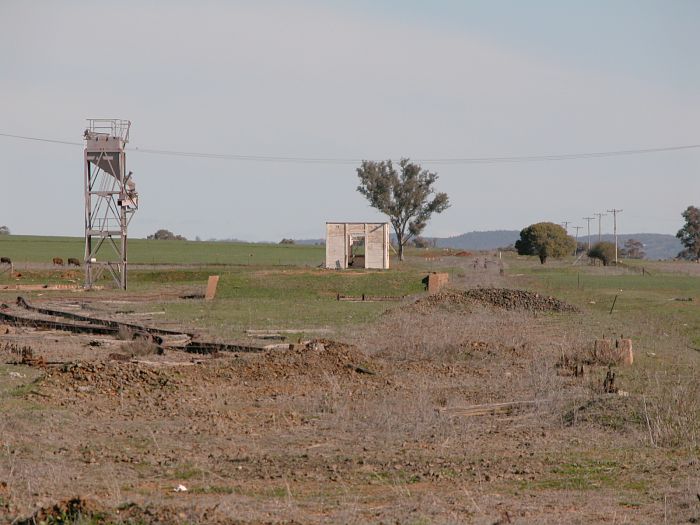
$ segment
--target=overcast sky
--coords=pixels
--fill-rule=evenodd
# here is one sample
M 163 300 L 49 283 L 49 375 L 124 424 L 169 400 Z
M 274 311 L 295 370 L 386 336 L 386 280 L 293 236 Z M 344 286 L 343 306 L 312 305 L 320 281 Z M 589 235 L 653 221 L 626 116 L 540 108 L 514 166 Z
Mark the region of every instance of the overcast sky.
M 656 1 L 371 1 L 223 2 L 208 1 L 32 2 L 0 0 L 0 132 L 80 142 L 87 117 L 114 117 L 132 120 L 128 169 L 133 170 L 141 203 L 129 233 L 140 238 L 163 227 L 188 237 L 270 240 L 323 237 L 325 220 L 382 220 L 357 191 L 356 164 L 259 162 L 161 156 L 134 151 L 133 147 L 228 154 L 355 159 L 427 159 L 576 153 L 700 144 L 700 3 L 694 0 Z M 619 231 L 675 233 L 681 225 L 681 213 L 689 204 L 700 205 L 700 149 L 633 156 L 548 162 L 477 164 L 423 164 L 440 175 L 436 188 L 449 194 L 453 207 L 431 221 L 425 234 L 443 237 L 474 230 L 517 229 L 542 220 L 586 225 L 580 218 L 612 208 L 621 208 Z M 81 147 L 0 138 L 0 221 L 15 233 L 83 235 L 83 172 Z M 604 217 L 603 230 L 612 231 L 612 220 Z

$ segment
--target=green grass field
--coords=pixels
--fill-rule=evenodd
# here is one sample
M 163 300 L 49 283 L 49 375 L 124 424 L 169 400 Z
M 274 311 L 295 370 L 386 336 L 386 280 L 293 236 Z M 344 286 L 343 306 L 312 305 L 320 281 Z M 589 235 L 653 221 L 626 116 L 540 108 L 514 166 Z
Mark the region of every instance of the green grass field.
M 581 307 L 591 314 L 590 318 L 601 335 L 625 333 L 631 335 L 634 331 L 641 346 L 654 352 L 665 345 L 663 333 L 675 332 L 685 335 L 689 346 L 700 347 L 700 277 L 677 271 L 672 273 L 663 271 L 664 263 L 651 261 L 642 262 L 650 273 L 643 274 L 625 269 L 594 267 L 583 265 L 574 267 L 570 264 L 560 263 L 541 265 L 527 261 L 512 259 L 511 272 L 521 275 L 518 279 L 522 287 L 542 292 L 559 297 Z M 681 263 L 692 269 L 693 263 Z
M 239 337 L 247 328 L 290 328 L 321 327 L 333 329 L 372 320 L 394 304 L 375 301 L 360 303 L 336 301 L 337 294 L 352 296 L 402 296 L 421 293 L 425 271 L 413 264 L 404 264 L 387 272 L 367 270 L 350 270 L 342 272 L 317 268 L 326 255 L 323 246 L 140 240 L 129 240 L 129 262 L 134 265 L 155 265 L 151 267 L 135 266 L 129 272 L 129 294 L 146 294 L 157 299 L 145 304 L 134 304 L 134 310 L 165 310 L 164 321 L 181 323 L 190 327 L 205 329 L 219 337 Z M 49 264 L 55 255 L 64 259 L 81 253 L 83 239 L 60 237 L 7 236 L 0 239 L 0 254 L 11 257 L 22 277 L 18 279 L 6 272 L 0 276 L 0 284 L 82 284 L 83 275 L 81 269 L 57 267 L 32 268 L 33 263 Z M 182 300 L 172 294 L 203 293 L 209 275 L 220 275 L 216 301 L 204 304 L 201 300 Z M 102 292 L 91 292 L 101 295 L 124 295 L 120 290 L 106 290 Z M 1 299 L 11 300 L 17 292 L 0 292 Z M 104 275 L 99 284 L 109 287 L 111 283 L 109 276 Z M 44 292 L 21 292 L 30 298 Z
M 131 272 L 132 291 L 159 291 L 164 285 L 189 287 L 203 291 L 208 275 L 215 274 L 220 276 L 216 300 L 210 304 L 199 301 L 164 301 L 156 306 L 165 310 L 167 318 L 207 329 L 218 335 L 233 337 L 250 328 L 288 328 L 311 327 L 337 328 L 352 324 L 370 321 L 394 304 L 383 302 L 345 302 L 337 300 L 337 294 L 360 297 L 364 294 L 378 296 L 401 296 L 419 293 L 423 290 L 422 279 L 425 273 L 415 269 L 380 271 L 351 271 L 338 272 L 332 270 L 252 266 L 183 270 L 140 270 Z
M 130 264 L 189 264 L 212 265 L 272 265 L 317 266 L 324 262 L 325 250 L 324 246 L 238 243 L 194 241 L 173 241 L 130 239 L 128 243 L 128 255 Z M 30 263 L 50 263 L 55 256 L 66 260 L 70 257 L 75 257 L 82 261 L 84 252 L 84 238 L 67 237 L 13 236 L 0 236 L 0 256 L 11 258 L 15 264 Z

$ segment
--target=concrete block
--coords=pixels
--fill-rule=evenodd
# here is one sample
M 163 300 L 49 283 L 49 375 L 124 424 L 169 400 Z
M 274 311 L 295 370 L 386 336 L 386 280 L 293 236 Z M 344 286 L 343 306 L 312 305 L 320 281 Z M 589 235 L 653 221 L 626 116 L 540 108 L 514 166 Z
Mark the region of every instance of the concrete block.
M 437 292 L 447 284 L 449 280 L 449 274 L 445 273 L 432 272 L 428 276 L 428 292 L 432 294 Z
M 629 366 L 633 364 L 634 357 L 633 356 L 632 339 L 619 339 L 616 343 L 619 362 L 620 364 Z
M 216 294 L 219 278 L 218 274 L 214 276 L 209 276 L 205 296 L 205 301 L 210 301 L 214 299 Z

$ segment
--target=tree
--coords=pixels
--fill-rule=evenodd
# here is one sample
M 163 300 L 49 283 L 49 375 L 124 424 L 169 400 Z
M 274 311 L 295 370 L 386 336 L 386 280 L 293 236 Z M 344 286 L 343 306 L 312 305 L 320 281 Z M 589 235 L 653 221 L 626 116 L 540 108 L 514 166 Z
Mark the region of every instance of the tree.
M 644 249 L 644 244 L 640 241 L 630 238 L 624 244 L 624 246 L 621 251 L 621 256 L 631 259 L 643 259 L 646 255 Z
M 610 262 L 615 260 L 615 244 L 611 242 L 602 241 L 604 242 L 599 242 L 592 246 L 592 247 L 588 252 L 588 257 L 601 260 L 604 266 L 608 266 Z
M 4 226 L 0 226 L 0 235 L 10 235 L 10 230 L 7 226 L 3 225 Z
M 700 260 L 700 209 L 694 206 L 689 206 L 682 214 L 686 224 L 677 232 L 676 236 L 686 248 L 678 256 L 693 260 Z
M 174 234 L 170 231 L 165 229 L 160 229 L 152 235 L 148 235 L 147 239 L 152 240 L 188 240 L 183 236 Z
M 430 248 L 436 248 L 436 239 L 429 239 L 418 236 L 413 238 L 413 245 L 417 248 L 423 249 Z
M 403 260 L 403 249 L 410 239 L 420 235 L 433 213 L 441 213 L 450 206 L 447 193 L 435 193 L 433 185 L 438 178 L 437 174 L 423 169 L 420 165 L 411 162 L 406 157 L 399 161 L 398 170 L 390 160 L 378 162 L 372 161 L 363 161 L 357 172 L 360 182 L 357 190 L 367 198 L 371 206 L 388 215 L 397 239 L 399 260 Z
M 520 255 L 536 255 L 539 257 L 541 264 L 545 263 L 548 257 L 562 257 L 571 254 L 576 246 L 576 242 L 573 237 L 567 235 L 566 230 L 560 225 L 549 222 L 541 222 L 529 226 L 520 232 L 520 239 L 516 241 L 515 248 Z

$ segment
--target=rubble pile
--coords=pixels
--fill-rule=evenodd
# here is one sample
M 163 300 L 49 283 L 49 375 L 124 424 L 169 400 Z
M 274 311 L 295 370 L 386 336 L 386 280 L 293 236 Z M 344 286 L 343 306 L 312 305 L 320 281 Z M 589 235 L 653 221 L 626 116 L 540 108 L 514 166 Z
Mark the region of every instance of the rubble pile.
M 441 308 L 449 310 L 469 310 L 470 306 L 479 305 L 493 307 L 506 310 L 523 310 L 535 312 L 579 312 L 578 308 L 556 298 L 524 290 L 500 288 L 476 288 L 463 291 L 445 290 L 420 299 L 413 304 L 413 308 L 419 311 L 426 312 L 434 308 Z
M 114 394 L 121 392 L 134 390 L 145 391 L 152 391 L 166 387 L 175 386 L 176 380 L 164 371 L 136 363 L 106 362 L 79 362 L 69 364 L 47 371 L 44 382 L 53 384 L 64 390 L 87 393 Z
M 367 356 L 354 346 L 339 342 L 326 339 L 317 339 L 306 343 L 292 345 L 289 350 L 273 350 L 266 353 L 260 361 L 253 361 L 248 366 L 247 375 L 252 378 L 284 378 L 294 376 L 322 376 L 326 374 L 346 376 L 356 376 L 364 374 L 371 375 L 378 370 L 376 363 L 371 362 Z
M 579 310 L 574 306 L 553 297 L 523 290 L 498 288 L 477 288 L 465 291 L 464 293 L 467 297 L 475 302 L 508 310 L 523 310 L 543 312 L 578 312 Z

